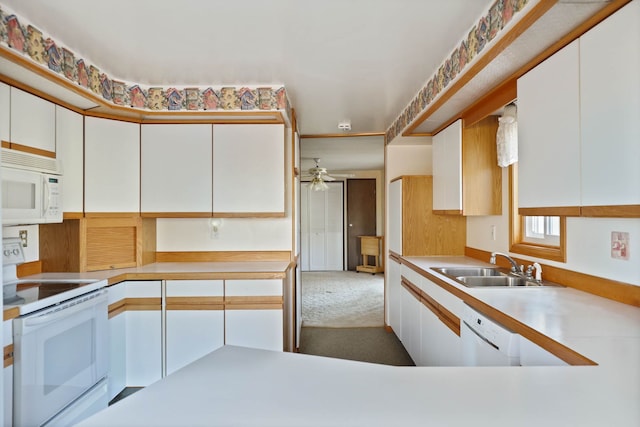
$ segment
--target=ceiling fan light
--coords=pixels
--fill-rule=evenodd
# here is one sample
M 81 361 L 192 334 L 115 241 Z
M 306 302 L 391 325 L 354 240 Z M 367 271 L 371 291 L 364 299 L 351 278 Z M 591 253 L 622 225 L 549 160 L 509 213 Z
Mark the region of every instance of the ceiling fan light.
M 320 178 L 318 177 L 314 177 L 311 182 L 310 185 L 311 190 L 316 191 L 324 191 L 328 189 L 328 185 Z

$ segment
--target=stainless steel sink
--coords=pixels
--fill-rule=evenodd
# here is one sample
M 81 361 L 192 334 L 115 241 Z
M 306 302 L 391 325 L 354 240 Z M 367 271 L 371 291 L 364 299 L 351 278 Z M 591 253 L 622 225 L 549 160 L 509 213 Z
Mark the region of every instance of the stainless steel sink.
M 443 268 L 434 268 L 434 270 L 451 277 L 472 276 L 500 276 L 503 274 L 500 269 L 496 268 L 480 267 L 447 267 Z
M 512 273 L 507 269 L 502 268 L 478 267 L 469 266 L 467 267 L 453 267 L 431 268 L 435 271 L 445 275 L 463 285 L 467 287 L 477 288 L 488 287 L 533 287 L 562 286 L 557 284 L 545 281 L 539 282 Z
M 506 275 L 504 276 L 483 277 L 481 276 L 465 276 L 457 277 L 457 280 L 469 287 L 513 287 L 536 286 L 543 286 L 535 281 L 519 277 Z

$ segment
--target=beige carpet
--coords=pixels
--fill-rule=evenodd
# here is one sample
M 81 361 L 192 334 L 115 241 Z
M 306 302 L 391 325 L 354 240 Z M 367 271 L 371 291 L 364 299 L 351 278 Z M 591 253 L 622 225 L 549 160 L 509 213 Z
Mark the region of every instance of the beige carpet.
M 384 277 L 382 273 L 374 275 L 367 273 L 359 273 L 348 271 L 338 272 L 302 272 L 302 327 L 329 327 L 336 328 L 359 327 L 375 327 L 384 326 Z

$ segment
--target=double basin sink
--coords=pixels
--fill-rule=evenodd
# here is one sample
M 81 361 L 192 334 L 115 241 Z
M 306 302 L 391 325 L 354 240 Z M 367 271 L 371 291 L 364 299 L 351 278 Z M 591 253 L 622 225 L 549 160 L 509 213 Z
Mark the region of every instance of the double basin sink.
M 542 281 L 539 282 L 533 279 L 528 278 L 513 274 L 509 270 L 501 268 L 481 267 L 454 267 L 432 268 L 436 272 L 443 274 L 463 285 L 471 288 L 482 287 L 532 287 L 561 286 L 553 283 Z

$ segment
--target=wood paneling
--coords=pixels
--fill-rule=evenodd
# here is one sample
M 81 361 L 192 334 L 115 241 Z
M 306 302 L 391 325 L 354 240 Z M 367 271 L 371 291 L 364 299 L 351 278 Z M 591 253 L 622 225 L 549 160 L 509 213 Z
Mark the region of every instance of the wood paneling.
M 211 215 L 215 218 L 282 218 L 286 217 L 286 212 L 215 212 Z
M 52 158 L 56 158 L 56 153 L 46 150 L 36 148 L 32 147 L 11 142 L 7 148 L 27 153 L 34 154 L 46 157 Z
M 464 125 L 463 130 L 462 157 L 462 177 L 463 209 L 465 215 L 502 215 L 502 170 L 497 164 L 497 154 L 496 135 L 498 127 L 498 116 L 489 116 L 470 126 Z
M 224 297 L 196 296 L 191 296 L 189 297 L 166 297 L 166 310 L 224 310 Z
M 42 273 L 42 261 L 31 261 L 33 262 L 28 262 L 18 265 L 17 265 L 16 269 L 17 277 L 22 277 Z
M 617 206 L 583 206 L 581 209 L 581 216 L 586 217 L 605 217 L 628 218 L 640 218 L 640 205 L 619 205 Z
M 61 223 L 51 224 L 43 224 L 39 226 L 40 256 L 43 272 L 78 272 L 87 271 L 83 268 L 85 256 L 81 254 L 81 250 L 84 250 L 84 244 L 82 240 L 84 235 L 80 224 L 84 219 L 76 220 L 65 220 Z
M 433 180 L 431 176 L 403 176 L 403 209 L 402 213 L 403 245 L 403 256 L 445 255 L 461 255 L 464 251 L 464 247 L 466 243 L 466 218 L 458 216 L 434 215 L 432 211 L 432 194 Z
M 578 206 L 563 206 L 559 207 L 554 207 L 532 208 L 518 208 L 518 214 L 522 216 L 581 216 L 581 208 Z
M 3 321 L 5 321 L 13 319 L 18 317 L 19 315 L 19 307 L 13 307 L 8 309 L 4 309 L 3 314 Z
M 4 347 L 4 368 L 6 368 L 13 365 L 14 361 L 14 344 L 10 344 Z
M 490 91 L 477 101 L 462 111 L 461 116 L 466 126 L 470 126 L 501 109 L 501 108 L 517 99 L 517 78 L 512 78 L 500 84 Z M 438 129 L 433 133 L 437 133 L 440 129 Z
M 638 307 L 640 307 L 640 287 L 626 283 L 590 275 L 543 264 L 541 264 L 543 269 L 543 279 L 609 299 Z M 490 256 L 489 252 L 477 249 L 467 247 L 464 255 L 487 262 Z M 507 261 L 499 258 L 497 259 L 498 265 L 509 268 L 510 266 Z M 527 264 L 532 262 L 523 259 L 513 258 L 520 264 Z

